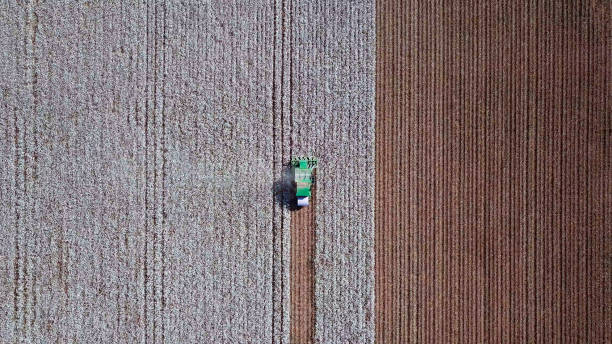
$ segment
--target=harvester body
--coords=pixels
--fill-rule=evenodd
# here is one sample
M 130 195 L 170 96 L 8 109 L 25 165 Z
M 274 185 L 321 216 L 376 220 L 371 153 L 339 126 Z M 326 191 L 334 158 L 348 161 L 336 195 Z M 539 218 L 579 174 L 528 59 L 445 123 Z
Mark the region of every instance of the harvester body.
M 296 193 L 298 206 L 308 206 L 309 202 L 309 198 L 311 195 L 311 190 L 313 182 L 313 171 L 318 162 L 316 158 L 312 157 L 296 157 L 291 160 L 291 164 L 293 167 L 294 182 L 296 187 Z

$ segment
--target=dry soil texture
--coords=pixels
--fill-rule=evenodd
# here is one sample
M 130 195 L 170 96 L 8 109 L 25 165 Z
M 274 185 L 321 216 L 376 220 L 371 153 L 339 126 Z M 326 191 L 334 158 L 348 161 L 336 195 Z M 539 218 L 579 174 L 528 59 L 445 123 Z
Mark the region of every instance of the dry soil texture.
M 377 338 L 379 343 L 608 343 L 612 341 L 611 220 L 612 90 L 611 1 L 382 1 L 377 2 L 376 242 Z
M 292 154 L 316 154 L 321 161 L 317 204 L 314 290 L 316 294 L 315 339 L 319 342 L 368 342 L 374 339 L 374 64 L 375 21 L 373 1 L 326 3 L 322 1 L 73 1 L 6 1 L 0 2 L 0 326 L 0 342 L 165 343 L 261 343 L 290 341 L 290 211 L 275 201 L 272 188 Z
M 315 316 L 314 309 L 314 254 L 316 235 L 316 186 L 312 187 L 313 192 L 310 198 L 310 207 L 299 209 L 292 214 L 291 223 L 291 268 L 290 277 L 291 285 L 290 289 L 291 299 L 290 335 L 291 343 L 312 343 L 314 339 L 314 322 Z

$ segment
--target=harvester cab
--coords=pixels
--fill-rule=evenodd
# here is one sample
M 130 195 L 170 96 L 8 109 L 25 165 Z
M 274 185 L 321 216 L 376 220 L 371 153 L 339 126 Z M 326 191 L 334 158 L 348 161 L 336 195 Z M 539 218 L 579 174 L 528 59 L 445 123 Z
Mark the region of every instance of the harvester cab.
M 314 182 L 313 171 L 318 162 L 316 158 L 312 157 L 295 157 L 291 159 L 291 164 L 293 168 L 293 177 L 296 188 L 297 203 L 298 207 L 304 207 L 309 205 L 309 198 L 311 195 L 311 188 Z

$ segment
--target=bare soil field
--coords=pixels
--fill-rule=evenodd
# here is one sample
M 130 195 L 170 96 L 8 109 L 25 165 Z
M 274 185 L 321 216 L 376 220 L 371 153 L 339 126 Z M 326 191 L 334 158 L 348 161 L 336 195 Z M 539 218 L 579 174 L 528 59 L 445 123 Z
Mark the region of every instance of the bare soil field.
M 310 343 L 314 342 L 314 321 L 315 317 L 314 306 L 314 288 L 315 284 L 314 277 L 314 259 L 316 224 L 316 187 L 314 185 L 309 207 L 300 209 L 292 213 L 291 222 L 291 320 L 291 343 Z
M 378 343 L 607 343 L 612 340 L 610 304 L 612 300 L 610 256 L 612 252 L 610 167 L 612 128 L 612 74 L 610 36 L 611 3 L 607 1 L 564 1 L 560 2 L 524 1 L 377 1 L 376 238 L 376 337 Z

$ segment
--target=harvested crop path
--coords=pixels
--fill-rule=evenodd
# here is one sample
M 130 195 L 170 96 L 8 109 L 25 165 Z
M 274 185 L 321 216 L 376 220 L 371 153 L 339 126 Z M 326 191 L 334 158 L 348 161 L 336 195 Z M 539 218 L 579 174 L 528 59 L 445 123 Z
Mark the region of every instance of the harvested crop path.
M 611 122 L 610 1 L 533 2 L 529 1 L 454 2 L 432 1 L 381 1 L 377 3 L 376 244 L 376 333 L 378 343 L 447 343 L 610 342 L 610 302 L 612 298 L 609 259 L 612 250 L 609 226 L 611 202 L 610 193 Z
M 314 260 L 315 228 L 316 222 L 315 213 L 316 187 L 313 186 L 313 190 L 310 202 L 310 206 L 299 210 L 292 213 L 291 224 L 291 278 L 291 343 L 312 343 L 314 339 Z

